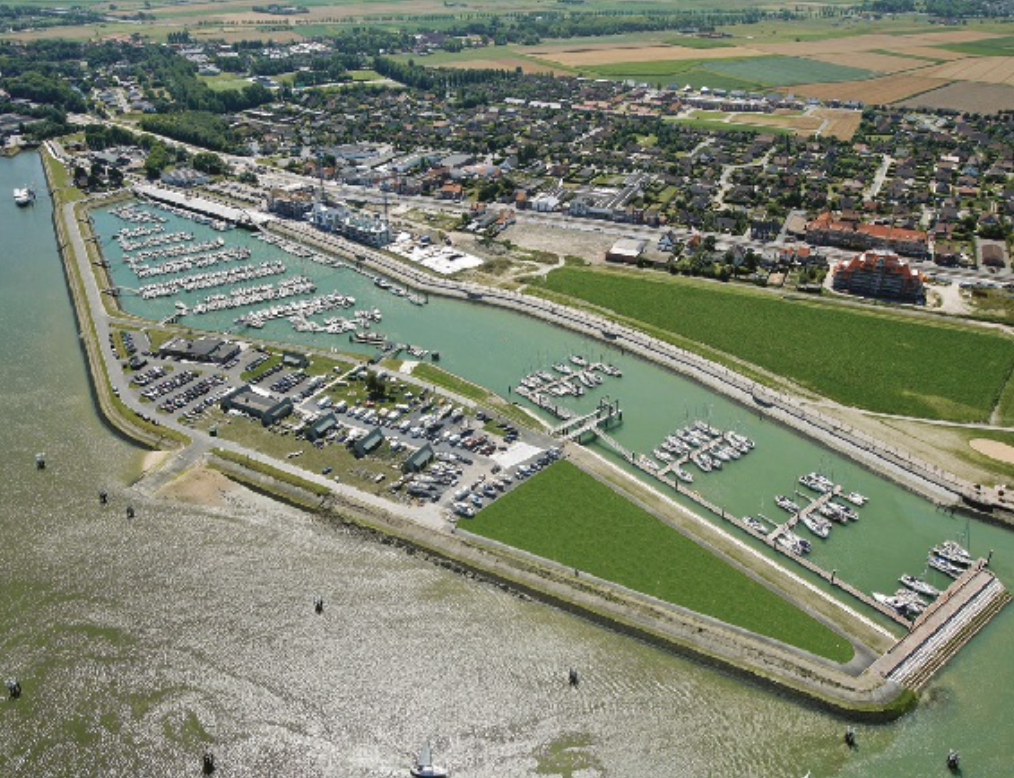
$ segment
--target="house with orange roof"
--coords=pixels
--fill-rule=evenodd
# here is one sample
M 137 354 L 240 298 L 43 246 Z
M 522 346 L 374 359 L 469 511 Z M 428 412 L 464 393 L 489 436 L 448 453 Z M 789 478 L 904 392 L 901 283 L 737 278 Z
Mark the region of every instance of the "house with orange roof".
M 838 263 L 833 270 L 832 286 L 834 290 L 860 296 L 919 303 L 925 303 L 924 276 L 896 254 L 888 252 L 866 251 L 848 260 L 844 260 Z

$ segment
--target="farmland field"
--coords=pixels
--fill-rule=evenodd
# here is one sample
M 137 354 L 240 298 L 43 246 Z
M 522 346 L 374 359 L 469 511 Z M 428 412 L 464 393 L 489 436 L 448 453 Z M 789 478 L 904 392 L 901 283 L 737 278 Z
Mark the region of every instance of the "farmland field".
M 790 57 L 764 57 L 755 59 L 709 63 L 708 70 L 722 75 L 755 81 L 770 87 L 785 86 L 799 83 L 853 81 L 872 77 L 877 74 L 869 70 L 832 64 L 809 59 Z
M 883 74 L 888 74 L 912 69 L 936 63 L 924 58 L 919 58 L 867 51 L 859 54 L 853 53 L 835 53 L 810 55 L 810 59 L 826 63 L 849 67 L 860 67 Z
M 900 102 L 898 105 L 910 107 L 943 108 L 981 113 L 988 113 L 1003 109 L 1014 110 L 1014 86 L 979 83 L 954 83 Z
M 543 471 L 482 510 L 474 519 L 461 523 L 464 529 L 650 595 L 837 661 L 848 661 L 854 652 L 849 642 L 769 589 L 730 565 L 568 462 L 562 461 Z
M 911 73 L 884 76 L 866 80 L 846 82 L 801 84 L 790 87 L 784 87 L 780 91 L 827 99 L 858 100 L 868 104 L 889 104 L 946 85 L 950 81 L 940 78 L 932 78 Z
M 989 38 L 972 42 L 952 43 L 945 44 L 946 49 L 958 53 L 977 56 L 1014 56 L 1014 36 L 1004 36 L 1000 37 Z
M 570 67 L 581 67 L 637 63 L 664 63 L 672 61 L 720 59 L 761 56 L 761 52 L 750 48 L 738 46 L 714 49 L 699 49 L 679 46 L 657 45 L 646 45 L 642 46 L 613 46 L 606 48 L 592 48 L 587 46 L 567 51 L 532 51 L 542 58 Z
M 920 71 L 922 75 L 946 80 L 961 81 L 971 81 L 989 83 L 1014 85 L 1014 57 L 984 57 L 970 58 L 933 66 Z
M 750 289 L 635 275 L 623 272 L 565 268 L 553 272 L 540 284 L 553 291 L 563 293 L 745 360 L 839 402 L 879 412 L 958 421 L 982 421 L 988 418 L 1014 365 L 1014 342 L 989 332 L 836 305 L 785 299 Z

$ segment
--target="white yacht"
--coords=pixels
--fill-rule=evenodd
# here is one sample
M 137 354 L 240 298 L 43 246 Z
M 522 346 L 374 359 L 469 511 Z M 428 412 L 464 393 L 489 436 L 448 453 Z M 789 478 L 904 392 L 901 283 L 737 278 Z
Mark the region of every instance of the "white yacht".
M 27 186 L 23 188 L 17 188 L 13 190 L 13 198 L 15 202 L 20 208 L 34 203 L 35 197 L 35 191 L 30 187 Z

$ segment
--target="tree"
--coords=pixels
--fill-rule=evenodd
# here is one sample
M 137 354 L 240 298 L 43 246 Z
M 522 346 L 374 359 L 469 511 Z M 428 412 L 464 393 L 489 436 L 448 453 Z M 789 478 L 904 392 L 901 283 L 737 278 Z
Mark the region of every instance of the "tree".
M 163 143 L 156 143 L 151 149 L 145 161 L 144 168 L 149 179 L 156 179 L 161 173 L 173 160 L 172 156 L 168 148 Z
M 192 167 L 196 170 L 208 173 L 212 175 L 220 175 L 226 172 L 227 166 L 224 160 L 217 154 L 209 152 L 200 152 L 194 155 L 192 162 Z

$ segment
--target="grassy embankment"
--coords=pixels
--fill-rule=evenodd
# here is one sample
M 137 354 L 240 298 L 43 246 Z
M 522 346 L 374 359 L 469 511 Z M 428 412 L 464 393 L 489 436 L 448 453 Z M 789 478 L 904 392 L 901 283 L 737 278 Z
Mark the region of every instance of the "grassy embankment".
M 484 509 L 475 519 L 462 523 L 465 529 L 683 607 L 840 662 L 848 662 L 854 654 L 850 642 L 758 582 L 701 547 L 567 461 L 547 469 Z
M 877 412 L 960 422 L 986 421 L 1000 398 L 1014 365 L 1014 342 L 1002 335 L 956 324 L 843 305 L 781 297 L 751 289 L 716 285 L 668 277 L 647 277 L 626 272 L 562 268 L 538 283 L 544 288 L 645 323 L 681 347 L 688 340 L 792 380 L 800 386 L 843 404 Z

